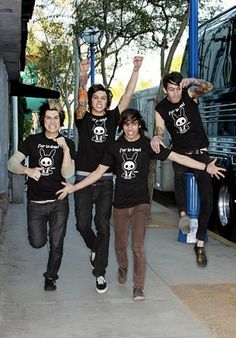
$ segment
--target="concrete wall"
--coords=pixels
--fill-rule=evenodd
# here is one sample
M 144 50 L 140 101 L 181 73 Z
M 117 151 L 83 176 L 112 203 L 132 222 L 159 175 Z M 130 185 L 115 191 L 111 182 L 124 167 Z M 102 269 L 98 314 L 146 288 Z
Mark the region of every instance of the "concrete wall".
M 2 58 L 0 56 L 0 239 L 1 241 L 2 220 L 6 211 L 8 202 L 8 174 L 7 167 L 9 144 L 9 94 L 8 77 L 6 69 Z
M 8 158 L 9 140 L 9 135 L 8 131 L 9 126 L 8 119 L 9 112 L 8 111 L 9 104 L 8 81 L 7 73 L 2 59 L 0 57 L 0 122 L 1 120 L 0 127 L 0 169 L 1 167 L 0 174 L 0 193 L 4 193 L 7 192 L 8 181 L 7 162 Z

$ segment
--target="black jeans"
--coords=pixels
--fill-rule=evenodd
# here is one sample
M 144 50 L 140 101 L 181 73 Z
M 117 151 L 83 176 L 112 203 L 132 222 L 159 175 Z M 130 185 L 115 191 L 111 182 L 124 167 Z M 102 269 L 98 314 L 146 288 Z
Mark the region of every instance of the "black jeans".
M 96 253 L 96 258 L 95 258 L 93 274 L 97 277 L 105 274 L 108 263 L 108 258 L 110 234 L 110 223 L 113 195 L 113 182 L 111 181 L 99 181 L 92 185 L 78 191 L 74 193 L 75 202 L 76 228 L 80 233 L 89 249 Z M 95 206 L 94 215 L 94 222 L 96 230 L 96 235 L 92 228 L 93 212 L 93 206 Z
M 199 196 L 200 202 L 200 212 L 198 220 L 198 228 L 196 236 L 198 240 L 204 240 L 212 210 L 213 202 L 213 197 L 212 180 L 210 175 L 205 171 L 195 169 L 191 169 L 174 162 L 173 161 L 173 166 L 175 175 L 174 179 L 175 183 L 175 195 L 176 201 L 178 208 L 179 214 L 182 210 L 186 212 L 187 205 L 186 198 L 186 172 L 193 172 L 195 176 L 198 187 Z M 204 163 L 210 163 L 210 158 L 207 152 L 205 152 L 202 154 L 186 155 L 194 159 Z
M 63 199 L 65 200 L 43 203 L 44 204 L 28 201 L 27 206 L 28 239 L 32 247 L 36 248 L 40 248 L 44 246 L 49 238 L 49 244 L 50 248 L 48 262 L 47 266 L 47 270 L 43 275 L 48 278 L 58 279 L 58 272 L 60 267 L 63 254 L 63 248 L 64 238 L 66 233 L 67 221 L 69 213 L 69 208 L 68 199 Z

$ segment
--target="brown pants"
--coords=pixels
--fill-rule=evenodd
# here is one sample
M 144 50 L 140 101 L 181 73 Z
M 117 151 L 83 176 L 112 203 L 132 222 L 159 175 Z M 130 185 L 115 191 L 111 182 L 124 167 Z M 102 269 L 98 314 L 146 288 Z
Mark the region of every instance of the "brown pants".
M 121 209 L 114 208 L 113 213 L 115 236 L 115 249 L 118 263 L 119 267 L 124 268 L 128 267 L 127 247 L 128 243 L 129 227 L 131 228 L 131 236 L 133 256 L 133 278 L 134 288 L 144 288 L 145 270 L 145 262 L 144 245 L 144 241 L 147 218 L 149 210 L 149 204 L 141 204 L 134 207 Z

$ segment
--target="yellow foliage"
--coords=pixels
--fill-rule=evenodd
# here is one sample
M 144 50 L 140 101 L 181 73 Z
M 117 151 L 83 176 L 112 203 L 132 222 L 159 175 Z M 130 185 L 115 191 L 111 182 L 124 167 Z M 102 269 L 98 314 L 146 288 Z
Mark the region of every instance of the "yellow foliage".
M 171 64 L 170 71 L 176 71 L 180 72 L 181 68 L 182 61 L 183 55 L 177 54 L 179 55 L 176 55 L 174 56 Z

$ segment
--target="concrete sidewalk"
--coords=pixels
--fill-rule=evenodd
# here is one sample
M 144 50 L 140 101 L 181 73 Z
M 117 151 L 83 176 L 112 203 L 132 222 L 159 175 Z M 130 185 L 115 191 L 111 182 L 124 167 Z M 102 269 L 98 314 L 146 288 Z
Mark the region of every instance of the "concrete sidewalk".
M 130 266 L 127 286 L 119 287 L 116 280 L 117 265 L 114 250 L 114 234 L 111 230 L 111 239 L 109 261 L 107 276 L 109 288 L 107 293 L 102 295 L 97 294 L 95 290 L 95 279 L 92 275 L 89 263 L 89 251 L 74 228 L 75 220 L 72 202 L 60 276 L 57 285 L 57 292 L 44 292 L 43 287 L 43 279 L 42 275 L 45 270 L 47 258 L 47 247 L 37 250 L 30 247 L 27 240 L 26 227 L 26 214 L 25 205 L 10 204 L 5 224 L 6 238 L 0 252 L 0 338 L 78 338 L 175 338 L 209 338 L 215 337 L 212 330 L 204 325 L 178 297 L 172 292 L 171 287 L 177 285 L 185 286 L 189 284 L 234 283 L 236 279 L 235 259 L 236 250 L 225 245 L 214 239 L 210 238 L 207 247 L 209 262 L 207 269 L 199 269 L 195 263 L 193 245 L 177 242 L 177 228 L 160 225 L 154 228 L 148 228 L 146 234 L 146 257 L 147 265 L 146 269 L 145 302 L 133 302 L 132 297 L 132 255 L 129 247 Z M 162 210 L 155 204 L 154 211 Z

